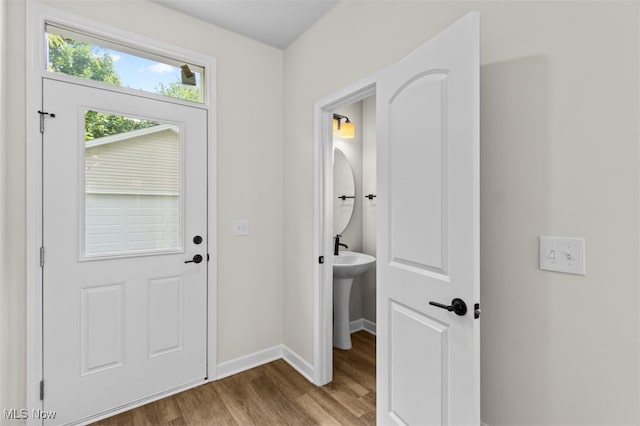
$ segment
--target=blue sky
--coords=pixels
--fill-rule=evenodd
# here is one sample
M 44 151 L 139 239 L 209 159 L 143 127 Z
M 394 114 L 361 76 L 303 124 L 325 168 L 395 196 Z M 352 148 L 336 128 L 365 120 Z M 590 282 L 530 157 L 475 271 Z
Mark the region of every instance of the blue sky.
M 150 60 L 118 51 L 109 49 L 105 49 L 108 54 L 113 58 L 117 74 L 120 76 L 122 86 L 151 92 L 155 92 L 160 82 L 166 85 L 171 82 L 176 81 L 180 81 L 181 76 L 181 72 L 180 68 Z

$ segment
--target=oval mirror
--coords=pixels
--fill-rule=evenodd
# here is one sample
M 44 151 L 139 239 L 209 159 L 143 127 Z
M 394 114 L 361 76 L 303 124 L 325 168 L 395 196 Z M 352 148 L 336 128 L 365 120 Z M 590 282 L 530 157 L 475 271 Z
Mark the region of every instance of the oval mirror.
M 334 195 L 333 210 L 333 227 L 334 235 L 340 234 L 345 230 L 351 219 L 353 213 L 355 201 L 355 184 L 354 175 L 350 164 L 344 153 L 335 147 L 334 151 L 333 174 L 333 191 Z

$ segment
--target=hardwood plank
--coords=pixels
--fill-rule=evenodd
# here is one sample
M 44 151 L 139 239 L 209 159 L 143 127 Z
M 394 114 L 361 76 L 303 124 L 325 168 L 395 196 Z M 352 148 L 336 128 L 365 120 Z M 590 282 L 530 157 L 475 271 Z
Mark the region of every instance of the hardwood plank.
M 338 426 L 343 424 L 335 418 L 332 414 L 323 407 L 308 393 L 298 396 L 296 400 L 302 410 L 310 416 L 313 420 L 313 424 Z
M 227 385 L 223 383 L 215 388 L 222 401 L 235 423 L 236 424 L 254 424 L 257 415 L 253 414 L 251 409 L 245 406 L 243 397 L 238 398 L 234 393 Z M 248 397 L 248 394 L 244 394 Z
M 358 398 L 366 395 L 371 392 L 369 389 L 356 381 L 352 377 L 348 375 L 338 375 L 334 377 L 334 383 L 337 385 L 342 385 L 348 388 Z
M 373 414 L 374 422 L 375 423 L 376 401 L 376 396 L 375 392 L 365 395 L 360 398 L 369 408 L 369 409 L 366 414 Z
M 349 362 L 340 362 L 334 364 L 334 379 L 342 380 L 342 383 L 353 383 L 359 387 L 363 388 L 367 391 L 371 392 L 375 392 L 376 388 L 376 379 L 374 373 L 366 370 L 366 367 L 359 363 Z M 354 368 L 354 364 L 358 366 L 358 368 Z
M 309 381 L 301 375 L 282 359 L 281 359 L 265 365 L 264 366 L 264 373 L 267 377 L 271 378 L 274 382 L 286 396 L 287 398 L 294 399 L 308 392 L 309 388 Z
M 334 376 L 334 381 L 327 385 L 323 386 L 323 390 L 326 392 L 340 404 L 346 408 L 357 417 L 362 416 L 367 410 L 367 408 L 363 402 L 359 400 L 359 396 L 355 394 L 347 387 L 342 382 L 341 377 Z
M 323 387 L 314 389 L 307 394 L 314 399 L 323 409 L 323 410 L 328 412 L 343 425 L 352 425 L 363 424 L 360 419 L 348 410 L 347 408 L 340 404 L 327 393 Z
M 273 385 L 273 382 L 265 377 L 253 382 L 252 385 L 256 393 L 257 400 L 260 403 L 263 423 L 270 424 L 278 424 L 278 423 L 295 425 L 304 424 L 313 424 L 313 419 L 293 401 L 285 397 L 279 390 L 280 388 Z

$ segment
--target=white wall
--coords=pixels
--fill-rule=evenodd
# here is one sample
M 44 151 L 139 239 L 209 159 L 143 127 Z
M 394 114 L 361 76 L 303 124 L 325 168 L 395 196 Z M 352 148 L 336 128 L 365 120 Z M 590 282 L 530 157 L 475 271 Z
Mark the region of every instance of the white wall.
M 310 361 L 312 357 L 312 228 L 313 102 L 398 60 L 471 9 L 480 10 L 482 23 L 481 185 L 482 373 L 482 420 L 489 424 L 636 424 L 640 423 L 639 272 L 639 128 L 639 14 L 637 2 L 494 2 L 360 1 L 342 2 L 285 51 L 285 195 L 285 246 L 291 248 L 292 261 L 285 266 L 285 344 Z M 587 277 L 541 272 L 537 267 L 537 236 L 545 233 L 587 238 Z
M 11 336 L 12 328 L 9 323 L 11 316 L 11 299 L 12 295 L 7 285 L 1 284 L 7 282 L 8 278 L 6 259 L 7 255 L 6 232 L 7 225 L 6 220 L 7 203 L 6 192 L 7 178 L 6 174 L 8 165 L 6 160 L 7 122 L 6 108 L 7 104 L 7 82 L 6 77 L 7 57 L 6 53 L 7 45 L 7 2 L 1 0 L 0 5 L 0 201 L 0 323 L 0 348 L 9 348 L 11 344 Z M 9 382 L 11 373 L 11 355 L 9 351 L 0 350 L 0 384 Z M 4 403 L 12 403 L 11 390 L 7 385 L 0 385 L 0 407 L 5 407 Z
M 0 305 L 2 340 L 0 347 L 1 368 L 0 373 L 0 408 L 24 408 L 25 382 L 25 241 L 25 179 L 24 172 L 25 144 L 24 133 L 25 89 L 24 74 L 20 73 L 16 76 L 10 72 L 14 64 L 25 64 L 24 55 L 24 2 L 1 2 L 4 10 L 4 20 L 2 28 L 4 47 L 1 57 L 0 72 L 6 85 L 1 95 L 4 108 L 0 119 L 3 120 L 2 133 L 2 150 L 6 156 L 2 157 L 2 198 L 0 204 L 4 217 L 2 224 L 2 269 L 0 269 L 0 291 L 2 298 Z M 12 76 L 11 81 L 7 80 L 10 73 Z
M 217 250 L 218 262 L 218 363 L 280 344 L 282 340 L 282 269 L 283 197 L 282 120 L 283 106 L 282 68 L 283 52 L 170 10 L 145 0 L 121 1 L 96 0 L 63 2 L 47 1 L 51 5 L 98 21 L 216 57 L 217 61 L 217 107 L 213 111 L 218 121 L 218 228 L 219 238 Z M 0 258 L 4 261 L 0 285 L 1 297 L 0 394 L 0 407 L 22 408 L 24 404 L 25 344 L 25 73 L 21 72 L 25 63 L 25 1 L 2 1 L 2 8 L 7 7 L 6 24 L 2 29 L 9 39 L 7 54 L 1 56 L 0 76 L 11 71 L 11 85 L 0 87 L 2 99 L 11 99 L 11 109 L 4 111 L 0 119 L 12 125 L 0 128 L 8 133 L 2 143 L 8 154 L 0 166 L 7 174 L 7 180 L 2 179 L 4 194 L 0 203 L 7 220 L 2 225 L 4 247 L 11 247 Z M 249 218 L 251 234 L 246 237 L 233 237 L 232 231 L 233 218 Z

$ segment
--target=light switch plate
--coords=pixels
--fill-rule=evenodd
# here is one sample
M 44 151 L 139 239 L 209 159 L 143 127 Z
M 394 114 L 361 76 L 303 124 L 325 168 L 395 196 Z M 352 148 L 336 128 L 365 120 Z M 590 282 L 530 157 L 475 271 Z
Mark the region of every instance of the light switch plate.
M 233 221 L 233 231 L 235 236 L 247 236 L 249 233 L 249 223 L 248 219 L 237 219 Z
M 585 239 L 581 238 L 571 238 L 544 236 L 539 236 L 539 268 L 542 270 L 560 272 L 572 274 L 585 275 Z

